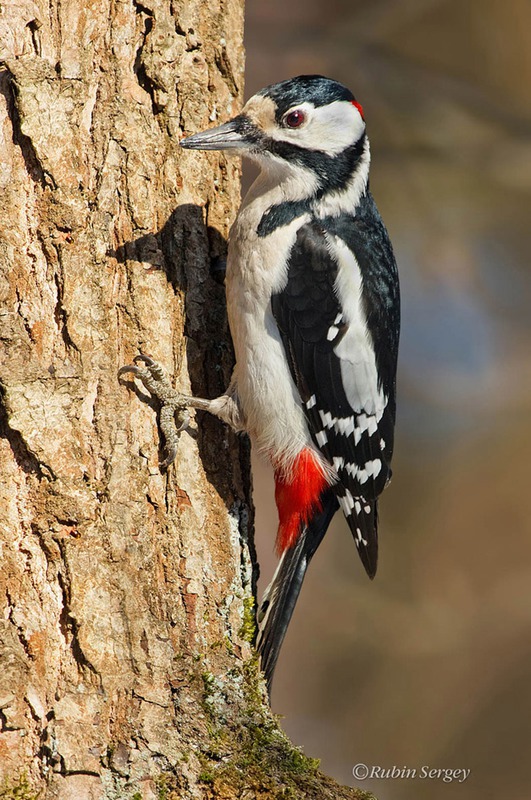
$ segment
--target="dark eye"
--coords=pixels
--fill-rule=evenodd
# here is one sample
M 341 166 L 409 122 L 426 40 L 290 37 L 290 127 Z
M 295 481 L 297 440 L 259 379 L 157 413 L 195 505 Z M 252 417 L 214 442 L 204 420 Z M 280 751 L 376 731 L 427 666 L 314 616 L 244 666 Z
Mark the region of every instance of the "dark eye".
M 303 111 L 299 110 L 294 110 L 287 114 L 284 120 L 286 126 L 292 128 L 296 128 L 300 126 L 305 120 L 306 116 Z

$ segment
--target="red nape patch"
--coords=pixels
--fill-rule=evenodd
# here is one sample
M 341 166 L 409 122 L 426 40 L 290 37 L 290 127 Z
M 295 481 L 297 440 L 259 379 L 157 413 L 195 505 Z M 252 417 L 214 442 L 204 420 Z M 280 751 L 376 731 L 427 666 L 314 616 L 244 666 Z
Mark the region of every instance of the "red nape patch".
M 364 119 L 364 113 L 362 105 L 355 100 L 352 100 L 351 103 L 354 107 L 356 107 L 360 114 L 363 120 Z
M 295 544 L 303 525 L 307 523 L 313 514 L 321 509 L 320 496 L 327 483 L 315 454 L 309 449 L 304 449 L 296 458 L 290 476 L 286 479 L 279 471 L 275 471 L 275 498 L 279 515 L 279 525 L 276 543 L 276 548 L 279 555 Z

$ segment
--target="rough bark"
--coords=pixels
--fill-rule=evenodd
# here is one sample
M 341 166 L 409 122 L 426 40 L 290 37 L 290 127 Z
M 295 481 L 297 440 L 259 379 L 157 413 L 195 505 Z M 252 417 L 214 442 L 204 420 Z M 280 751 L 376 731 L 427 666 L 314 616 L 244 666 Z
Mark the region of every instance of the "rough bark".
M 166 364 L 180 389 L 214 397 L 227 386 L 232 362 L 222 289 L 210 270 L 224 252 L 226 234 L 238 203 L 239 165 L 220 156 L 180 152 L 177 140 L 235 112 L 242 101 L 242 1 L 128 0 L 22 0 L 1 6 L 0 205 L 0 541 L 2 565 L 0 580 L 0 768 L 2 797 L 91 798 L 354 797 L 315 774 L 315 765 L 291 747 L 269 715 L 249 642 L 252 636 L 253 564 L 248 444 L 215 420 L 202 416 L 196 432 L 182 434 L 177 463 L 166 472 L 159 468 L 160 449 L 155 406 L 138 390 L 118 384 L 117 370 L 142 349 Z

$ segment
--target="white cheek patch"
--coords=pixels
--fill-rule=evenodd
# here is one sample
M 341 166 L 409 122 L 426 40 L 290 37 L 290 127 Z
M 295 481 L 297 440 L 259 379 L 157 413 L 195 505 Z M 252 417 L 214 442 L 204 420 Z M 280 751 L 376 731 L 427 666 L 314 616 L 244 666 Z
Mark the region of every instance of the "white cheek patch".
M 307 121 L 299 128 L 277 128 L 267 130 L 267 134 L 272 138 L 278 141 L 284 141 L 301 147 L 305 149 L 320 151 L 332 156 L 337 154 L 360 139 L 365 130 L 365 124 L 357 107 L 348 101 L 335 101 L 328 105 L 315 108 L 309 103 L 303 103 L 294 107 L 298 110 L 302 110 L 307 116 Z

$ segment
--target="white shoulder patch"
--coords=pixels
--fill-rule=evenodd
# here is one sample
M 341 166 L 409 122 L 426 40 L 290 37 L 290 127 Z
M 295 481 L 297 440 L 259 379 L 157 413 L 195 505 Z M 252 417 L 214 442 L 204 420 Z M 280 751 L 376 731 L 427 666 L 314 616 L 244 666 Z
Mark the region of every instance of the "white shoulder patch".
M 341 373 L 345 393 L 353 410 L 359 414 L 366 414 L 358 421 L 359 433 L 366 429 L 372 433 L 376 428 L 376 422 L 380 420 L 387 403 L 387 399 L 378 387 L 378 377 L 375 354 L 362 303 L 362 278 L 360 268 L 355 256 L 343 240 L 338 237 L 327 233 L 326 237 L 330 251 L 338 264 L 338 272 L 335 287 L 348 328 L 345 334 L 333 350 L 341 361 Z

